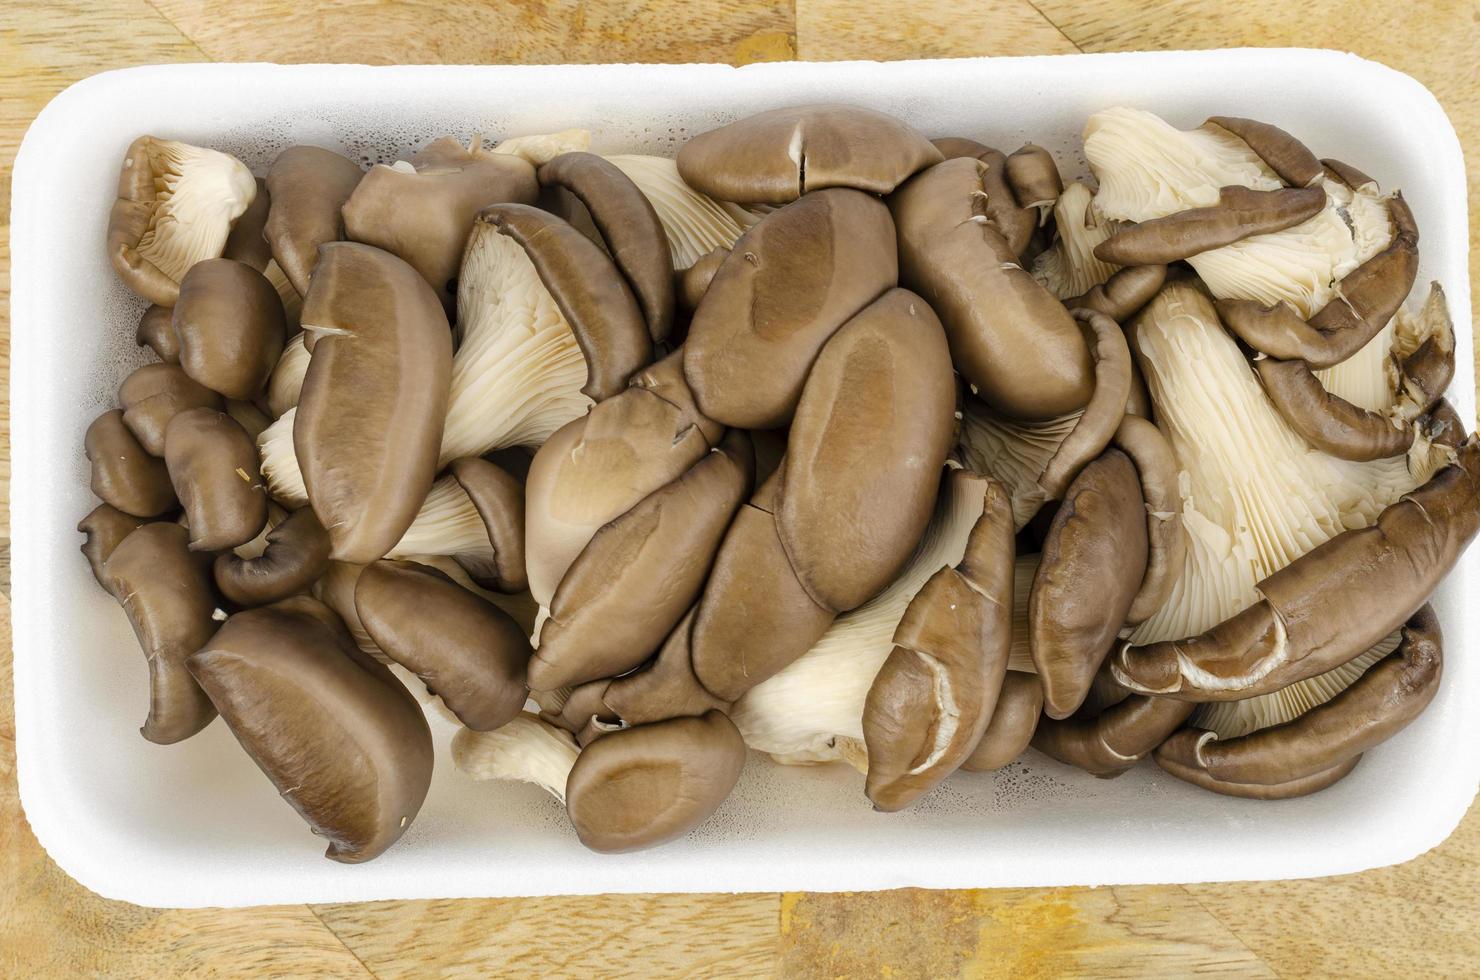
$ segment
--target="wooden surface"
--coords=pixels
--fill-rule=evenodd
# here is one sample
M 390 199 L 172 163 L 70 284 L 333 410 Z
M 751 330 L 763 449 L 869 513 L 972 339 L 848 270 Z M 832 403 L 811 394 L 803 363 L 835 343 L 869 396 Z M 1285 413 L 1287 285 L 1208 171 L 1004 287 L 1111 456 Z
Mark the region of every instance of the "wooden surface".
M 21 813 L 15 787 L 8 598 L 0 601 L 0 977 L 122 975 L 428 976 L 469 975 L 1103 976 L 1204 973 L 1249 976 L 1474 975 L 1480 968 L 1480 812 L 1474 809 L 1448 843 L 1405 866 L 1332 879 L 1288 883 L 1045 890 L 611 897 L 525 900 L 386 902 L 363 905 L 191 911 L 149 910 L 97 898 L 63 875 L 39 848 Z M 704 0 L 679 6 L 659 2 L 345 3 L 315 6 L 300 0 L 97 0 L 38 5 L 11 0 L 0 6 L 0 218 L 8 222 L 10 161 L 29 120 L 66 84 L 98 71 L 135 64 L 202 60 L 415 62 L 722 61 L 960 56 L 1251 45 L 1308 45 L 1354 50 L 1415 75 L 1435 92 L 1456 124 L 1469 159 L 1480 160 L 1480 74 L 1474 66 L 1480 7 L 1475 1 L 1362 0 L 1337 4 L 1275 0 L 1032 0 L 933 0 Z M 1471 168 L 1471 211 L 1480 211 L 1480 169 Z M 0 408 L 0 444 L 8 446 L 8 408 Z M 8 233 L 0 238 L 0 262 L 8 268 Z M 8 594 L 8 547 L 3 547 L 3 587 Z

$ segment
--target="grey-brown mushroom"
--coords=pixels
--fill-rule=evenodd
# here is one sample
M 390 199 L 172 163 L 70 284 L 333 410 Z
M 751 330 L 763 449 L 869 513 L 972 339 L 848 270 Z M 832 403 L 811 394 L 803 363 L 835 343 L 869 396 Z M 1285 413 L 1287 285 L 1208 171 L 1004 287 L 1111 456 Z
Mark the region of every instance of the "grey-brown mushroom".
M 1043 701 L 1042 686 L 1036 674 L 1023 671 L 1007 670 L 988 725 L 974 749 L 961 765 L 961 769 L 970 772 L 985 772 L 1000 769 L 1018 758 L 1028 747 L 1039 722 Z
M 244 607 L 260 606 L 275 602 L 306 590 L 327 571 L 330 563 L 330 539 L 310 507 L 302 507 L 267 532 L 267 547 L 258 557 L 243 558 L 227 550 L 215 558 L 213 573 L 217 586 L 226 598 Z
M 162 457 L 165 453 L 165 431 L 172 418 L 181 411 L 194 408 L 222 409 L 224 403 L 220 394 L 200 384 L 188 376 L 177 364 L 157 363 L 143 366 L 126 376 L 119 389 L 119 399 L 123 412 L 123 422 L 152 456 Z
M 87 560 L 95 578 L 105 590 L 110 588 L 104 572 L 106 560 L 123 540 L 133 531 L 147 523 L 145 519 L 126 514 L 106 503 L 101 503 L 86 515 L 77 525 L 77 530 L 86 536 L 80 549 Z
M 1363 409 L 1326 389 L 1303 361 L 1284 361 L 1265 357 L 1254 359 L 1253 365 L 1272 404 L 1293 430 L 1313 446 L 1340 459 L 1363 461 L 1402 455 L 1413 445 L 1415 429 L 1384 413 Z
M 221 257 L 241 262 L 264 274 L 273 257 L 264 233 L 270 206 L 270 196 L 264 179 L 255 178 L 256 191 L 248 207 L 235 221 L 223 247 Z
M 204 728 L 217 715 L 213 705 L 188 671 L 185 659 L 209 641 L 219 624 L 213 617 L 216 607 L 208 572 L 200 557 L 189 550 L 187 529 L 171 521 L 146 524 L 124 537 L 104 562 L 103 584 L 122 604 L 149 665 L 150 709 L 140 733 L 151 742 L 169 744 L 183 740 Z
M 1234 185 L 1220 188 L 1218 203 L 1210 207 L 1189 209 L 1139 223 L 1117 231 L 1095 248 L 1094 255 L 1102 261 L 1124 266 L 1170 263 L 1234 243 L 1248 237 L 1277 232 L 1304 222 L 1324 209 L 1327 198 L 1321 186 L 1285 188 L 1263 191 Z
M 479 457 L 469 457 L 453 461 L 449 467 L 449 472 L 471 499 L 487 530 L 493 554 L 491 563 L 477 562 L 466 556 L 459 556 L 459 561 L 478 585 L 506 593 L 520 592 L 528 587 L 525 552 L 525 513 L 523 484 L 514 476 L 493 462 Z
M 451 374 L 451 332 L 437 296 L 411 266 L 388 252 L 353 242 L 324 244 L 302 312 L 305 329 L 318 335 L 300 397 L 292 436 L 311 505 L 331 537 L 334 559 L 366 564 L 388 553 L 411 524 L 435 478 Z
M 1205 121 L 1227 130 L 1242 140 L 1290 187 L 1301 188 L 1318 184 L 1323 176 L 1322 165 L 1302 142 L 1284 130 L 1271 124 L 1240 117 L 1214 116 Z
M 977 200 L 983 214 L 1003 237 L 1014 255 L 1023 256 L 1045 216 L 1038 210 L 1020 202 L 1017 192 L 1009 178 L 1009 158 L 999 151 L 974 140 L 957 137 L 948 137 L 932 141 L 947 159 L 972 158 L 979 164 L 981 192 Z
M 180 365 L 192 379 L 231 399 L 252 399 L 261 392 L 284 347 L 287 326 L 282 303 L 276 290 L 260 272 L 245 264 L 228 259 L 213 259 L 196 263 L 182 279 L 171 322 L 180 346 Z
M 679 310 L 690 315 L 697 310 L 720 267 L 731 252 L 729 248 L 717 247 L 701 257 L 691 266 L 675 273 L 675 281 L 676 303 Z
M 198 551 L 219 551 L 247 543 L 261 531 L 267 520 L 267 497 L 259 469 L 255 444 L 242 427 L 225 413 L 204 407 L 185 410 L 175 415 L 166 432 L 166 462 L 174 491 L 183 506 L 190 531 L 190 549 Z
M 939 151 L 900 119 L 868 108 L 839 104 L 817 104 L 781 108 L 759 113 L 689 139 L 679 151 L 676 165 L 687 184 L 719 200 L 750 204 L 784 205 L 811 192 L 835 186 L 886 195 L 912 174 L 943 159 Z
M 274 160 L 266 175 L 266 186 L 271 202 L 264 230 L 272 255 L 298 294 L 306 296 L 313 271 L 317 263 L 319 245 L 343 238 L 344 226 L 341 209 L 359 183 L 363 174 L 357 164 L 339 154 L 315 146 L 298 145 L 285 148 Z
M 1126 624 L 1138 624 L 1148 618 L 1166 603 L 1182 573 L 1187 545 L 1182 523 L 1178 465 L 1170 444 L 1157 427 L 1144 417 L 1126 414 L 1115 434 L 1112 444 L 1127 456 L 1134 465 L 1140 482 L 1146 521 L 1147 558 L 1145 574 L 1125 616 Z
M 174 332 L 172 320 L 173 308 L 152 303 L 142 314 L 136 329 L 136 342 L 138 346 L 150 348 L 163 363 L 178 364 L 180 353 L 179 341 Z
M 1063 191 L 1062 179 L 1051 153 L 1043 147 L 1029 142 L 1005 158 L 1005 175 L 1019 206 L 1025 209 L 1037 209 L 1039 225 L 1047 221 L 1058 198 Z
M 1117 270 L 1106 282 L 1094 286 L 1081 295 L 1065 300 L 1064 305 L 1071 310 L 1083 308 L 1104 314 L 1118 323 L 1125 323 L 1157 294 L 1166 281 L 1168 269 L 1163 265 L 1140 265 Z
M 377 856 L 397 841 L 418 813 L 430 784 L 434 756 L 430 732 L 417 702 L 387 669 L 358 650 L 333 611 L 308 596 L 295 596 L 272 605 L 235 614 L 187 660 L 190 670 L 221 714 L 237 740 L 316 835 L 328 839 L 327 858 L 344 863 L 361 863 Z
M 695 674 L 691 657 L 690 638 L 694 614 L 692 608 L 671 632 L 648 666 L 612 680 L 602 688 L 602 703 L 617 720 L 629 725 L 643 725 L 677 717 L 702 715 L 711 710 L 728 712 L 729 703 L 710 693 L 699 681 Z
M 1060 720 L 1045 718 L 1039 723 L 1031 741 L 1032 747 L 1057 760 L 1100 777 L 1109 778 L 1120 775 L 1153 751 L 1188 718 L 1196 704 L 1143 695 L 1132 695 L 1091 717 L 1073 717 Z
M 115 409 L 104 413 L 91 423 L 85 434 L 84 449 L 91 466 L 91 489 L 100 499 L 127 514 L 140 517 L 156 517 L 177 506 L 177 501 L 164 460 L 149 454 L 125 424 L 123 411 Z
M 415 562 L 381 560 L 366 566 L 355 585 L 355 606 L 364 627 L 385 655 L 416 674 L 447 706 L 467 728 L 477 731 L 494 730 L 520 713 L 526 698 L 525 673 L 531 645 L 518 624 L 505 612 L 457 584 L 436 569 Z

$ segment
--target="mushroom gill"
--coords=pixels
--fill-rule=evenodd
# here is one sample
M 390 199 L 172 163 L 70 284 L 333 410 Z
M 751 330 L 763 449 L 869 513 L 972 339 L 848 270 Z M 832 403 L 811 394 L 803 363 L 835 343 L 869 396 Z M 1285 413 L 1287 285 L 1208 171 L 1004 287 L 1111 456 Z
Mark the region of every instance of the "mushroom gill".
M 689 186 L 679 174 L 675 161 L 666 157 L 632 154 L 618 154 L 605 157 L 632 180 L 652 204 L 666 233 L 674 270 L 686 269 L 717 247 L 729 248 L 747 228 L 759 221 L 761 217 L 731 203 L 717 201 Z

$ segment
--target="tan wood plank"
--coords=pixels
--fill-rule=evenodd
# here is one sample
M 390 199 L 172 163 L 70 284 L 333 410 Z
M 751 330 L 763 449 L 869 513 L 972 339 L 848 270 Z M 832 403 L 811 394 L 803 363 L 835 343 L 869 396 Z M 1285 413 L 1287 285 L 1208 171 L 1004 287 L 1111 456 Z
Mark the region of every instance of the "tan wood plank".
M 1075 53 L 1073 43 L 1052 23 L 1025 0 L 978 0 L 969 4 L 951 0 L 914 0 L 910 2 L 861 3 L 853 0 L 798 0 L 796 13 L 797 58 L 815 61 L 863 59 L 937 58 L 994 55 Z

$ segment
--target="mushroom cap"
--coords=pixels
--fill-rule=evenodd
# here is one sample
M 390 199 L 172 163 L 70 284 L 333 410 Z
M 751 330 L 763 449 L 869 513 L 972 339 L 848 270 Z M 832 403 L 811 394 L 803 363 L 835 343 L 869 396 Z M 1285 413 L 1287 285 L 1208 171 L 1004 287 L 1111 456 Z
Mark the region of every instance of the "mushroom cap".
M 310 502 L 331 538 L 335 560 L 365 563 L 383 556 L 394 546 L 413 521 L 434 480 L 445 417 L 451 370 L 451 332 L 439 301 L 417 272 L 393 254 L 358 243 L 324 244 L 304 308 L 305 330 L 318 334 L 293 424 L 293 441 Z
M 208 573 L 200 558 L 188 549 L 188 530 L 172 521 L 146 524 L 122 539 L 103 563 L 103 585 L 120 600 L 149 665 L 150 709 L 140 734 L 153 743 L 169 744 L 183 740 L 204 728 L 216 716 L 216 710 L 186 668 L 186 659 L 208 641 L 219 625 L 213 617 L 216 605 Z
M 1287 184 L 1296 188 L 1318 185 L 1323 175 L 1322 163 L 1300 141 L 1284 130 L 1271 124 L 1240 117 L 1214 116 L 1205 121 L 1204 129 L 1210 124 L 1226 130 L 1245 142 L 1261 159 L 1272 170 Z
M 615 732 L 593 742 L 582 751 L 568 777 L 565 809 L 582 843 L 594 851 L 609 853 L 625 852 L 665 843 L 687 834 L 709 816 L 733 790 L 746 760 L 745 744 L 731 721 L 720 711 L 710 711 L 699 717 L 683 717 Z
M 754 466 L 749 443 L 743 432 L 731 431 L 716 450 L 711 451 L 676 479 L 654 491 L 617 518 L 600 528 L 566 571 L 552 599 L 529 670 L 530 688 L 548 690 L 617 675 L 640 665 L 657 649 L 701 592 L 720 542 L 735 512 L 749 491 Z
M 120 543 L 134 530 L 146 523 L 145 519 L 129 515 L 103 502 L 89 512 L 77 525 L 77 530 L 86 536 L 80 550 L 87 560 L 95 578 L 105 590 L 109 589 L 104 572 L 105 562 Z
M 281 354 L 286 337 L 286 322 L 279 294 L 260 272 L 245 264 L 228 259 L 212 259 L 196 263 L 182 279 L 172 319 L 173 328 L 180 344 L 180 365 L 191 378 L 229 398 L 252 399 L 260 393 Z
M 942 158 L 946 160 L 966 157 L 977 158 L 984 154 L 991 152 L 991 148 L 976 140 L 968 137 L 948 136 L 930 140 L 931 144 L 942 154 Z
M 1137 470 L 1127 455 L 1112 447 L 1083 469 L 1070 487 L 1050 526 L 1030 598 L 1029 619 L 1031 651 L 1044 689 L 1045 713 L 1052 719 L 1065 719 L 1079 708 L 1100 665 L 1113 644 L 1145 576 L 1148 552 L 1146 514 Z
M 985 772 L 1000 769 L 1016 759 L 1027 749 L 1038 724 L 1043 702 L 1042 686 L 1036 674 L 1023 671 L 1007 670 L 988 725 L 976 746 L 960 767 L 967 772 Z
M 166 432 L 166 462 L 173 488 L 184 509 L 191 535 L 190 550 L 214 552 L 242 545 L 260 533 L 267 520 L 267 497 L 259 468 L 256 447 L 250 436 L 230 416 L 213 408 L 190 408 L 175 415 Z
M 690 638 L 695 609 L 691 608 L 673 629 L 649 665 L 612 680 L 603 688 L 602 702 L 621 722 L 634 726 L 663 721 L 675 717 L 702 715 L 711 709 L 728 713 L 729 703 L 711 694 L 699 681 L 694 671 L 690 650 Z
M 355 586 L 355 607 L 366 630 L 388 657 L 417 675 L 468 728 L 481 732 L 496 729 L 516 717 L 526 702 L 525 672 L 530 650 L 528 637 L 508 614 L 459 585 L 434 568 L 411 561 L 378 561 L 365 567 Z
M 925 297 L 944 325 L 955 365 L 982 398 L 1000 413 L 1015 419 L 1042 420 L 1065 415 L 1085 406 L 1093 389 L 1093 373 L 1089 353 L 1081 333 L 1061 303 L 1018 264 L 1018 258 L 1001 232 L 990 221 L 983 202 L 985 165 L 975 159 L 961 158 L 944 162 L 911 179 L 888 200 L 898 232 L 900 283 Z
M 164 460 L 149 454 L 125 424 L 123 411 L 114 409 L 102 414 L 89 425 L 84 440 L 85 455 L 91 464 L 91 490 L 101 499 L 124 513 L 141 517 L 156 517 L 176 507 L 178 502 Z
M 1133 370 L 1127 341 L 1120 327 L 1107 316 L 1091 310 L 1078 309 L 1071 315 L 1086 327 L 1085 333 L 1094 366 L 1095 385 L 1084 411 L 1044 465 L 1038 482 L 1048 499 L 1057 499 L 1063 496 L 1070 481 L 1109 444 L 1124 417 L 1132 391 Z
M 1179 477 L 1180 469 L 1169 442 L 1155 425 L 1143 417 L 1127 414 L 1115 434 L 1113 445 L 1128 456 L 1136 469 L 1146 513 L 1148 556 L 1145 576 L 1126 616 L 1127 623 L 1138 624 L 1148 618 L 1167 602 L 1183 571 L 1187 545 L 1182 523 Z
M 1064 301 L 1065 306 L 1071 310 L 1082 308 L 1102 313 L 1118 323 L 1124 324 L 1152 299 L 1166 282 L 1168 269 L 1165 265 L 1142 265 L 1117 270 L 1102 284 L 1097 284 L 1081 295 Z M 1140 389 L 1141 398 L 1145 397 L 1143 385 Z
M 622 391 L 632 376 L 652 359 L 652 345 L 641 309 L 621 272 L 602 249 L 560 217 L 525 204 L 497 204 L 477 212 L 477 221 L 489 224 L 524 249 L 570 327 L 586 359 L 588 380 L 583 392 L 597 402 Z
M 138 346 L 151 348 L 160 360 L 167 363 L 178 364 L 180 353 L 179 341 L 174 332 L 172 320 L 173 314 L 172 307 L 151 304 L 142 314 L 136 329 L 136 342 Z
M 520 592 L 528 587 L 524 544 L 525 522 L 524 487 L 520 481 L 493 462 L 477 457 L 469 457 L 453 461 L 449 467 L 450 473 L 470 498 L 486 526 L 493 552 L 493 562 L 488 566 L 462 561 L 468 572 L 479 585 L 506 593 Z
M 137 368 L 123 381 L 119 389 L 119 399 L 123 412 L 123 422 L 152 456 L 162 457 L 165 453 L 165 431 L 172 418 L 181 411 L 202 407 L 220 411 L 224 404 L 220 394 L 192 380 L 178 364 L 156 363 Z
M 376 857 L 400 838 L 419 810 L 430 784 L 433 762 L 432 737 L 419 705 L 387 669 L 357 650 L 332 610 L 308 596 L 297 596 L 231 616 L 210 641 L 187 659 L 190 671 L 209 695 L 240 744 L 316 834 L 329 840 L 326 857 L 344 863 L 360 863 Z
M 244 607 L 265 605 L 306 590 L 326 572 L 329 566 L 330 541 L 328 536 L 310 507 L 301 507 L 269 531 L 265 550 L 257 557 L 244 559 L 229 551 L 218 554 L 213 565 L 213 573 L 217 586 L 226 598 Z
M 1031 741 L 1032 747 L 1058 761 L 1101 777 L 1114 777 L 1133 767 L 1141 758 L 1150 753 L 1184 722 L 1195 706 L 1191 703 L 1133 694 L 1092 718 L 1075 717 L 1057 720 L 1046 717 L 1039 722 Z
M 1061 176 L 1051 153 L 1043 147 L 1029 143 L 1007 156 L 1005 162 L 1005 175 L 1020 208 L 1039 208 L 1041 224 L 1046 219 L 1064 188 Z
M 747 228 L 760 220 L 762 216 L 733 203 L 716 201 L 686 184 L 678 171 L 676 161 L 667 157 L 636 154 L 612 154 L 604 158 L 631 178 L 653 206 L 664 228 L 669 246 L 671 266 L 676 271 L 690 267 L 700 258 L 716 248 L 728 250 Z
M 1363 409 L 1327 390 L 1305 362 L 1258 357 L 1252 363 L 1267 394 L 1282 418 L 1312 446 L 1340 459 L 1364 461 L 1404 455 L 1414 443 L 1415 431 L 1386 413 Z
M 265 274 L 269 263 L 274 259 L 264 231 L 269 212 L 270 198 L 266 183 L 262 178 L 255 178 L 256 192 L 247 208 L 236 220 L 222 250 L 221 257 L 241 262 Z
M 813 362 L 829 337 L 851 317 L 896 284 L 898 276 L 894 230 L 887 208 L 875 197 L 845 188 L 812 193 L 770 214 L 744 234 L 718 269 L 693 317 L 685 344 L 684 372 L 704 413 L 730 426 L 770 429 L 787 424 Z
M 941 152 L 899 119 L 874 110 L 842 104 L 816 104 L 781 108 L 762 112 L 689 139 L 679 151 L 677 165 L 685 181 L 700 191 L 721 200 L 749 204 L 786 204 L 808 193 L 830 187 L 847 187 L 885 195 L 916 171 L 941 161 Z
M 1184 259 L 1257 235 L 1271 234 L 1302 223 L 1322 211 L 1327 203 L 1326 193 L 1321 186 L 1286 188 L 1264 191 L 1234 185 L 1221 188 L 1217 204 L 1210 207 L 1189 209 L 1139 223 L 1117 231 L 1095 248 L 1095 256 L 1105 262 L 1126 266 L 1164 264 Z
M 125 285 L 150 302 L 167 307 L 175 305 L 182 278 L 197 262 L 221 256 L 233 223 L 246 211 L 256 192 L 256 181 L 243 163 L 219 151 L 144 135 L 133 141 L 126 153 L 106 235 L 109 258 Z
M 931 517 L 942 468 L 953 439 L 956 388 L 944 332 L 929 306 L 915 294 L 895 288 L 857 314 L 826 343 L 808 375 L 790 432 L 775 521 L 780 539 L 801 584 L 818 605 L 839 612 L 857 607 L 892 581 L 908 559 Z
M 539 195 L 534 166 L 521 157 L 464 147 L 454 138 L 448 137 L 433 141 L 418 154 L 412 165 L 376 165 L 362 176 L 340 210 L 347 239 L 380 248 L 405 260 L 430 284 L 439 300 L 450 308 L 456 296 L 448 286 L 456 278 L 467 236 L 480 209 L 501 202 L 533 204 Z
M 593 153 L 575 152 L 559 155 L 539 168 L 538 177 L 543 186 L 561 186 L 576 196 L 586 208 L 615 263 L 632 290 L 646 320 L 654 344 L 666 340 L 673 327 L 675 302 L 667 236 L 654 208 L 633 181 L 618 167 Z
M 300 296 L 307 294 L 312 273 L 318 261 L 318 246 L 344 238 L 344 224 L 341 209 L 363 177 L 360 166 L 341 155 L 315 146 L 295 145 L 281 151 L 268 170 L 265 183 L 272 201 L 263 231 L 272 255 Z
M 691 314 L 696 311 L 719 269 L 731 252 L 729 248 L 717 247 L 701 257 L 692 265 L 676 273 L 676 294 L 678 308 L 682 311 Z

